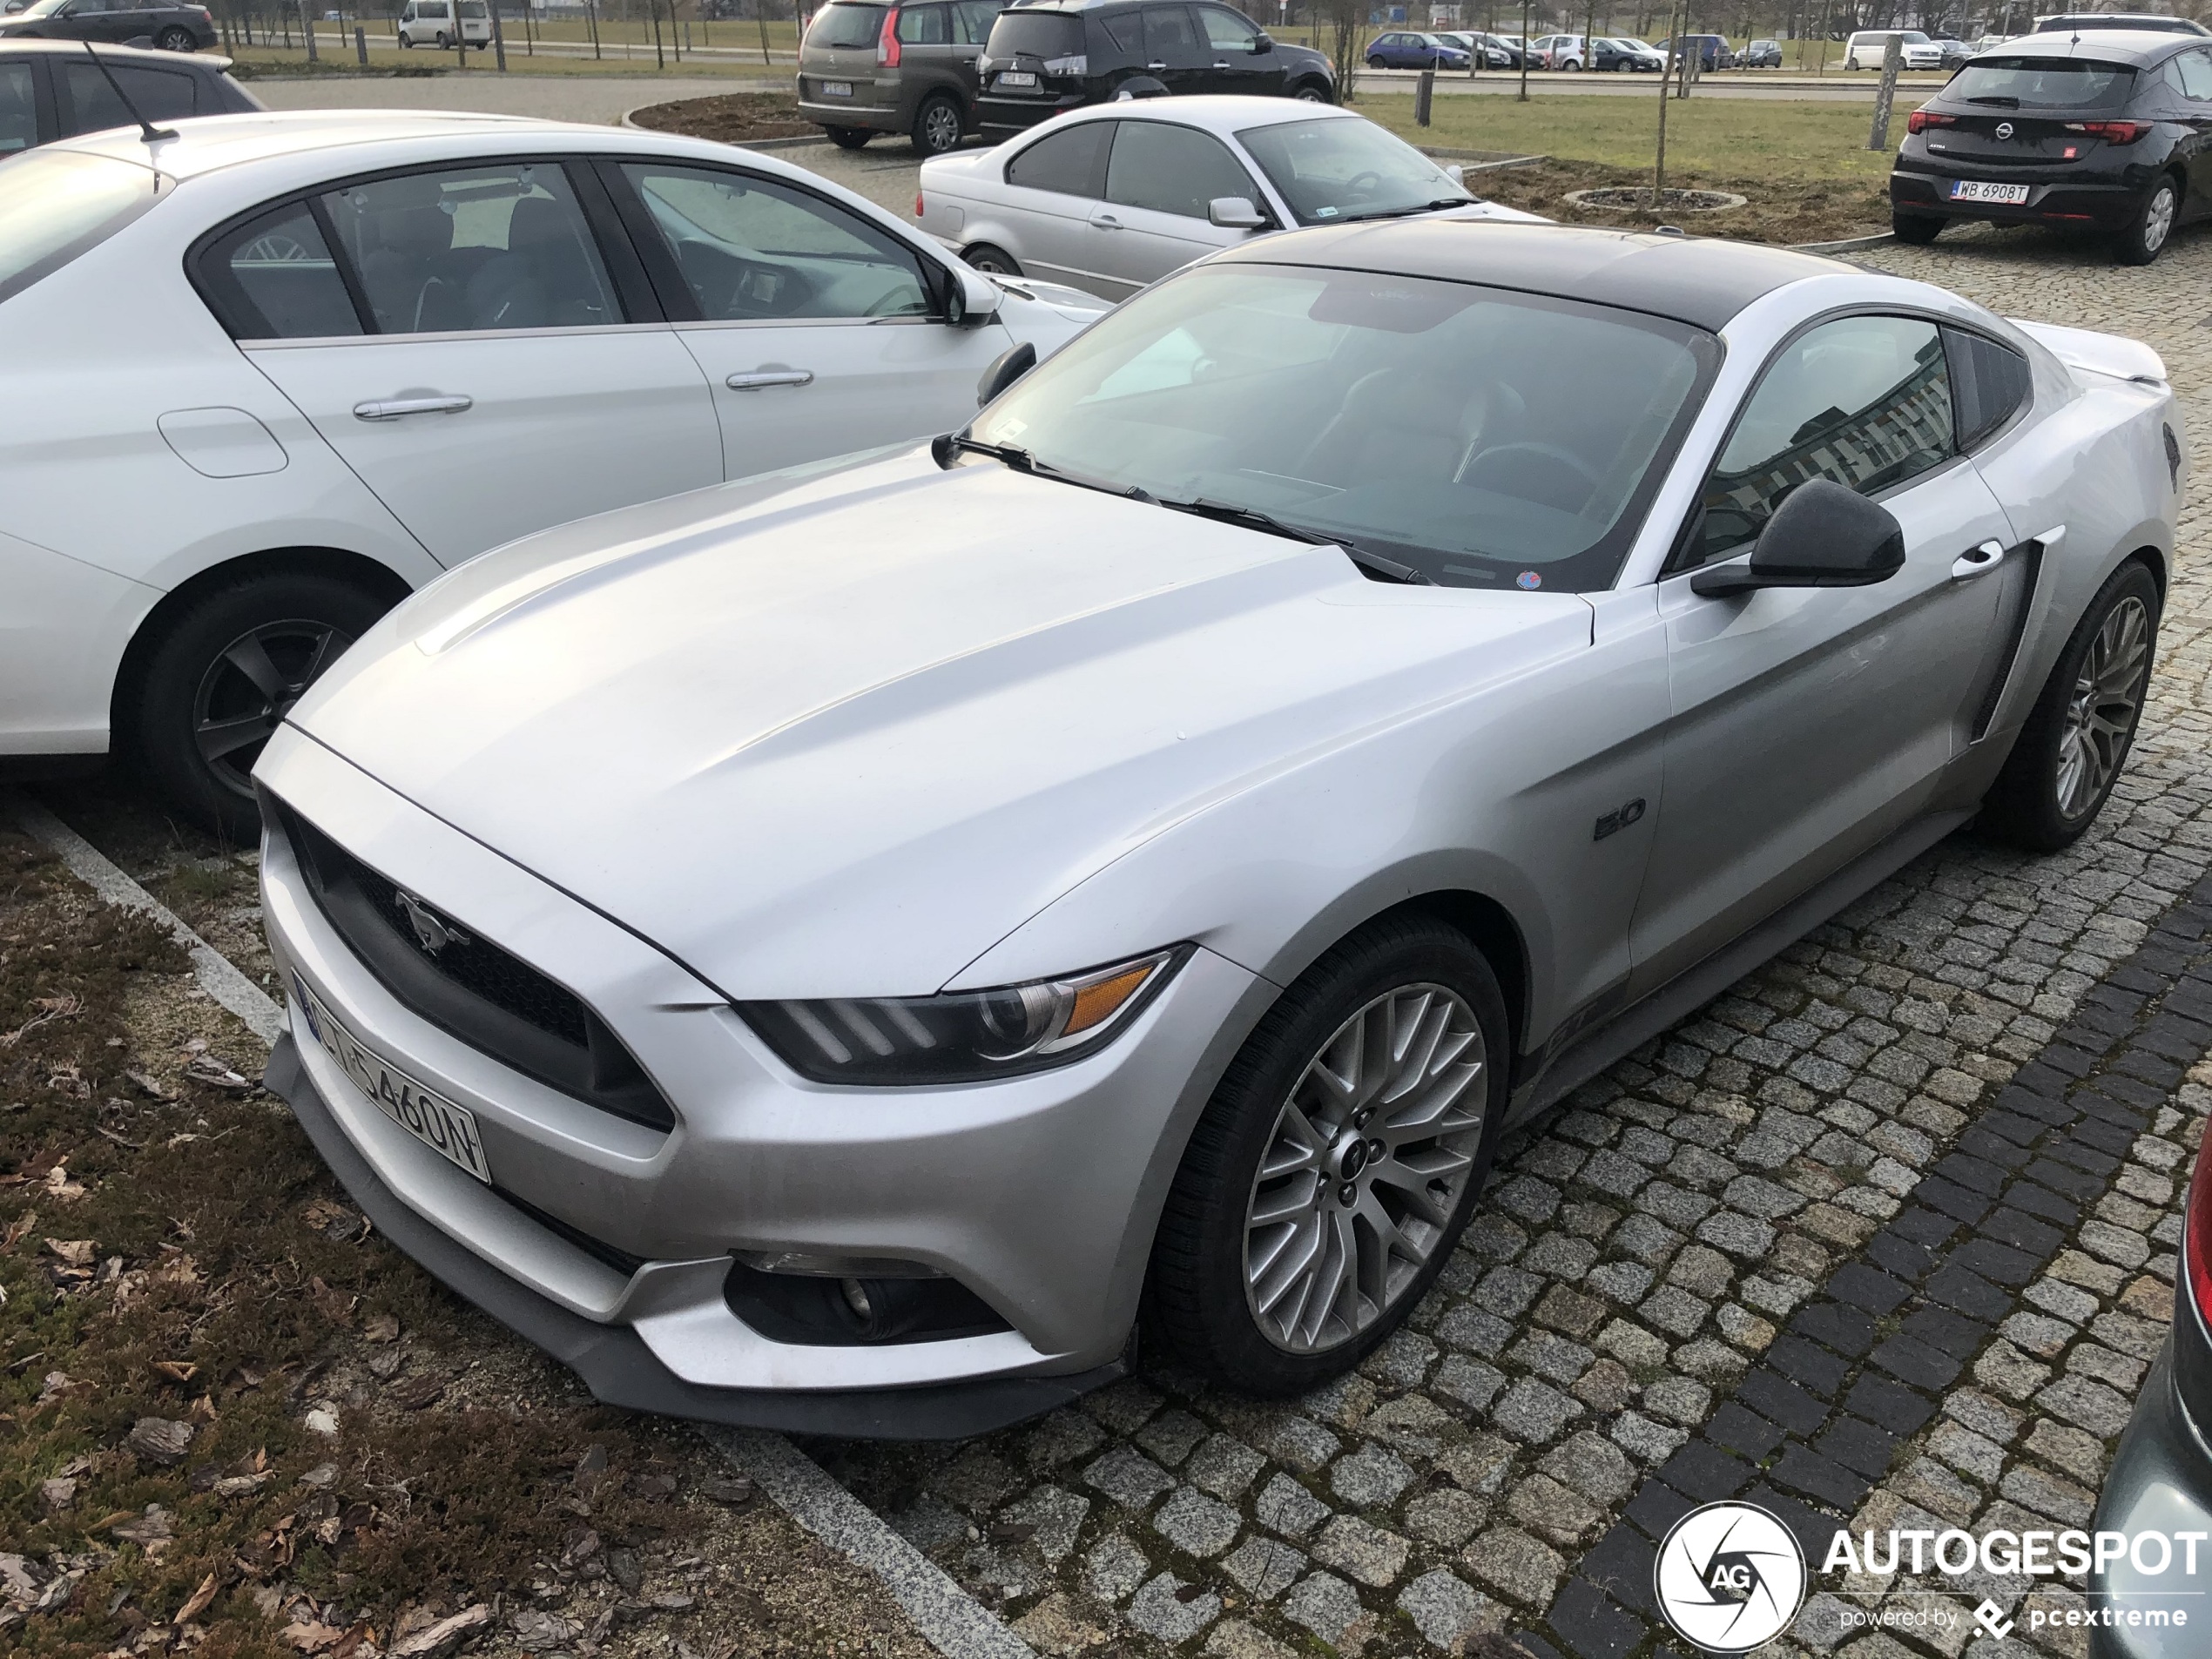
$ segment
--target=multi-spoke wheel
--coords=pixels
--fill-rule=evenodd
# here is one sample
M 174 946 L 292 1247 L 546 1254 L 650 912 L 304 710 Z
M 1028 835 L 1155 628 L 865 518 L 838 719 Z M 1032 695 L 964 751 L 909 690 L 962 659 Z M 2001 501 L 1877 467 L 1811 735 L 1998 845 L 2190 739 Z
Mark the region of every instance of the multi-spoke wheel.
M 250 839 L 259 820 L 250 778 L 253 763 L 293 706 L 324 670 L 388 607 L 390 597 L 327 575 L 297 570 L 246 578 L 204 594 L 166 623 L 138 679 L 134 736 L 145 765 L 174 805 L 196 819 L 239 840 Z
M 2161 599 L 2149 570 L 2132 561 L 2113 576 L 2092 601 L 2055 664 L 1985 806 L 1980 822 L 1991 833 L 2037 851 L 2054 851 L 2083 834 L 2105 802 L 2126 760 L 2146 699 Z
M 1148 1287 L 1155 1324 L 1188 1362 L 1234 1386 L 1270 1396 L 1300 1392 L 1349 1368 L 1398 1326 L 1442 1266 L 1480 1189 L 1506 1098 L 1507 1022 L 1502 998 L 1489 963 L 1464 934 L 1429 917 L 1406 915 L 1375 921 L 1329 951 L 1274 1004 L 1231 1065 L 1190 1138 L 1160 1224 Z

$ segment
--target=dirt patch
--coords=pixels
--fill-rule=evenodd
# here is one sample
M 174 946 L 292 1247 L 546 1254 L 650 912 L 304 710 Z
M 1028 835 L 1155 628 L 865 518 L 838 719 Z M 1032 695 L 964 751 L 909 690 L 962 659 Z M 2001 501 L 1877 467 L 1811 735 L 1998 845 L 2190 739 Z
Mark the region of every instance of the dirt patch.
M 636 111 L 631 118 L 638 126 L 739 145 L 766 138 L 820 136 L 822 129 L 800 117 L 795 97 L 768 93 L 742 93 L 685 100 L 653 105 Z
M 334 1183 L 290 1116 L 257 1085 L 265 1056 L 253 1036 L 198 989 L 181 952 L 146 920 L 103 905 L 33 842 L 0 828 L 0 1652 L 39 1656 L 202 1654 L 212 1659 L 371 1659 L 455 1620 L 437 1653 L 745 1656 L 851 1652 L 925 1659 L 929 1652 L 880 1588 L 758 1497 L 683 1426 L 597 1407 L 569 1373 L 467 1309 L 387 1244 Z M 233 905 L 238 856 L 111 799 L 103 849 L 206 872 L 210 892 L 172 882 L 172 904 Z
M 1723 192 L 1744 198 L 1742 207 L 1689 214 L 1653 212 L 1647 205 L 1622 208 L 1578 205 L 1563 199 L 1573 191 L 1641 189 L 1648 205 L 1651 173 L 1600 163 L 1547 159 L 1541 163 L 1468 172 L 1467 188 L 1489 199 L 1567 223 L 1646 228 L 1676 221 L 1696 235 L 1784 245 L 1838 240 L 1887 232 L 1890 223 L 1885 183 L 1856 179 L 1788 183 L 1669 169 L 1668 191 Z

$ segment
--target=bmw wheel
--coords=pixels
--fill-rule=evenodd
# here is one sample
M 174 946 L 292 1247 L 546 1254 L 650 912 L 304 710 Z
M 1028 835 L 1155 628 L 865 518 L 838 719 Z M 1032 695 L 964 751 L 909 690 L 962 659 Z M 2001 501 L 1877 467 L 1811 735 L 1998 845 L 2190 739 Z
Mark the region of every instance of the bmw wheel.
M 2146 699 L 2161 602 L 2155 581 L 2143 564 L 2131 561 L 2115 572 L 2093 600 L 2052 671 L 1982 811 L 1981 827 L 1998 838 L 2037 852 L 2056 852 L 2080 838 L 2104 805 L 2127 759 Z
M 940 96 L 925 100 L 919 111 L 910 135 L 914 152 L 925 158 L 948 153 L 958 146 L 962 138 L 962 120 L 960 108 L 951 98 Z
M 1194 1131 L 1171 1188 L 1155 1244 L 1148 1292 L 1156 1325 L 1189 1364 L 1234 1388 L 1269 1397 L 1298 1393 L 1348 1370 L 1399 1326 L 1440 1270 L 1468 1217 L 1491 1160 L 1506 1102 L 1508 1035 L 1503 999 L 1490 965 L 1463 934 L 1430 918 L 1380 919 L 1332 948 L 1278 1000 L 1231 1064 Z
M 988 273 L 1019 278 L 1023 274 L 1018 263 L 1012 255 L 994 245 L 980 243 L 964 250 L 961 257 L 971 267 Z
M 2154 262 L 2168 241 L 2177 216 L 2179 197 L 2176 181 L 2171 175 L 2161 175 L 2130 223 L 2117 239 L 2116 253 L 2121 263 L 2140 266 Z

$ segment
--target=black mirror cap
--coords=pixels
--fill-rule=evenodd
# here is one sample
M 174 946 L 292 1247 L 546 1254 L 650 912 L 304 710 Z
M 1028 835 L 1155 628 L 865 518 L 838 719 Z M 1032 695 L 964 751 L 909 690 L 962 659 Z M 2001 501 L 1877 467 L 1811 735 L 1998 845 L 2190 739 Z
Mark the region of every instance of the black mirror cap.
M 1035 367 L 1037 360 L 1036 348 L 1033 343 L 1024 341 L 1008 349 L 994 360 L 979 381 L 977 393 L 979 408 L 988 404 Z
M 1885 580 L 1904 566 L 1905 552 L 1902 529 L 1888 509 L 1841 484 L 1817 477 L 1796 487 L 1775 510 L 1759 533 L 1749 563 L 1700 570 L 1691 578 L 1693 592 L 1714 597 L 1769 587 L 1828 587 L 1871 585 Z
M 1264 54 L 1272 51 L 1274 43 L 1271 36 L 1263 31 L 1255 36 L 1251 49 L 1251 53 L 1255 55 Z

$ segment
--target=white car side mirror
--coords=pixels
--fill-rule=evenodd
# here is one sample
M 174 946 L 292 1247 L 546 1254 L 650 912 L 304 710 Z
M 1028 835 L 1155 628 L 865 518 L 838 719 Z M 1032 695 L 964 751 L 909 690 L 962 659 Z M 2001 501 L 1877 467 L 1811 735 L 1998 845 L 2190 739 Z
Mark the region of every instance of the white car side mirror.
M 1268 221 L 1250 199 L 1243 197 L 1224 197 L 1211 199 L 1208 205 L 1209 221 L 1217 227 L 1250 230 L 1263 227 Z
M 954 284 L 948 320 L 956 326 L 976 327 L 993 320 L 1001 307 L 1003 292 L 984 274 L 963 265 L 954 267 Z
M 1465 172 L 1462 165 L 1453 163 L 1447 165 L 1443 170 L 1447 176 L 1454 185 L 1465 187 Z

